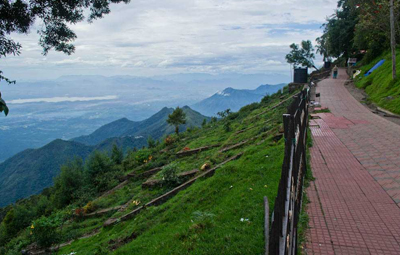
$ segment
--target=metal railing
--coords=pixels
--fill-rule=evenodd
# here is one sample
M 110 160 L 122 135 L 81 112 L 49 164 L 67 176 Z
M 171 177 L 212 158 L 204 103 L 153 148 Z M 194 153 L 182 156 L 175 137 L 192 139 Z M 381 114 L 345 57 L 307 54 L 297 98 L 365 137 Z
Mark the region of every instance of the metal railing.
M 278 194 L 276 198 L 272 218 L 271 228 L 269 232 L 269 244 L 266 246 L 270 255 L 297 254 L 297 230 L 302 204 L 304 178 L 307 170 L 307 159 L 306 152 L 308 117 L 309 89 L 305 89 L 293 97 L 294 101 L 288 108 L 287 114 L 283 114 L 284 133 L 285 141 L 285 151 L 280 183 L 279 182 Z

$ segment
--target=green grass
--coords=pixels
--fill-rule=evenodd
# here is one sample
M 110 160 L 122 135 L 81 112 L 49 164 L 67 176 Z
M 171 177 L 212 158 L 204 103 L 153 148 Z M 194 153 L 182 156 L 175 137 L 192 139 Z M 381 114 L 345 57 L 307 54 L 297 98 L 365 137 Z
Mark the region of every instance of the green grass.
M 316 110 L 313 112 L 314 114 L 321 113 L 331 113 L 331 112 L 328 108 L 324 108 L 326 109 Z
M 369 96 L 369 100 L 370 100 L 379 106 L 388 110 L 394 113 L 400 114 L 400 79 L 392 80 L 392 68 L 391 53 L 386 53 L 381 56 L 377 58 L 373 61 L 361 67 L 362 73 L 355 79 L 355 83 L 358 88 L 362 88 L 366 91 Z M 368 76 L 364 78 L 364 74 L 377 63 L 380 59 L 386 59 L 385 63 Z M 398 72 L 398 77 L 400 74 L 400 50 L 397 51 L 396 65 Z
M 304 192 L 303 195 L 302 209 L 300 215 L 298 229 L 298 246 L 299 244 L 298 254 L 303 254 L 303 247 L 307 240 L 306 237 L 306 232 L 309 227 L 309 217 L 306 211 L 307 207 L 310 202 L 307 195 L 307 189 L 309 186 L 311 181 L 315 180 L 314 179 L 312 172 L 311 166 L 310 162 L 311 162 L 310 148 L 313 146 L 313 142 L 311 134 L 311 131 L 308 127 L 307 132 L 308 132 L 307 139 L 307 171 L 305 177 L 303 189 Z

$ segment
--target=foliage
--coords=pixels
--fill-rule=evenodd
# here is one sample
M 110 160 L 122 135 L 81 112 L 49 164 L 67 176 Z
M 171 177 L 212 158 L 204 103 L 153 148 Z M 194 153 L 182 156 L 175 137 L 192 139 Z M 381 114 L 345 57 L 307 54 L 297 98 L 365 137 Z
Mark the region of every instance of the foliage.
M 111 159 L 114 163 L 115 164 L 121 164 L 123 160 L 123 156 L 124 157 L 122 148 L 117 148 L 119 147 L 115 144 L 113 144 L 113 147 L 111 153 Z
M 156 143 L 154 139 L 153 139 L 150 135 L 147 140 L 148 147 L 150 148 L 154 148 L 156 145 Z
M 358 21 L 358 13 L 359 13 L 357 5 L 363 1 L 359 0 L 338 0 L 338 8 L 334 15 L 328 18 L 326 23 L 323 25 L 324 31 L 323 35 L 317 40 L 319 44 L 319 49 L 323 49 L 323 52 L 327 52 L 325 56 L 329 56 L 337 58 L 343 56 L 346 60 L 354 50 L 353 44 L 355 27 Z
M 175 187 L 178 183 L 179 185 L 179 179 L 177 173 L 177 165 L 175 164 L 171 164 L 164 167 L 163 166 L 162 174 L 161 172 L 163 182 L 165 186 Z
M 315 58 L 314 49 L 312 45 L 311 41 L 307 40 L 308 41 L 302 41 L 301 43 L 301 47 L 298 45 L 294 43 L 290 45 L 291 51 L 290 53 L 286 55 L 286 59 L 288 63 L 292 64 L 296 67 L 301 66 L 310 68 L 312 67 L 318 70 L 319 69 L 315 67 L 313 59 L 314 60 Z
M 205 127 L 207 123 L 207 120 L 205 118 L 202 123 L 202 127 Z
M 224 118 L 228 116 L 232 113 L 230 109 L 226 109 L 226 110 L 219 112 L 217 114 L 220 118 Z
M 67 205 L 76 200 L 79 196 L 79 191 L 84 183 L 84 174 L 83 163 L 81 159 L 75 159 L 75 160 L 66 164 L 61 167 L 61 171 L 59 175 L 54 179 L 54 188 L 55 190 L 54 195 L 53 202 L 57 208 L 61 208 Z
M 55 243 L 59 242 L 61 234 L 59 228 L 63 222 L 61 214 L 58 214 L 52 217 L 47 217 L 43 216 L 33 222 L 31 228 L 32 236 L 34 241 L 41 247 L 49 247 Z
M 354 43 L 354 47 L 359 50 L 363 50 L 368 49 L 365 62 L 371 61 L 385 51 L 389 47 L 391 34 L 390 29 L 390 14 L 389 16 L 390 8 L 389 1 L 373 1 L 375 2 L 366 1 L 359 4 L 359 15 L 358 22 L 355 27 Z M 400 5 L 398 1 L 394 1 L 394 6 L 395 20 L 399 21 L 399 15 Z M 400 36 L 398 32 L 395 39 L 399 42 Z M 396 30 L 399 31 L 399 22 L 396 22 Z
M 117 178 L 116 174 L 116 170 L 113 166 L 113 164 L 111 160 L 106 153 L 97 151 L 90 155 L 85 164 L 85 173 L 86 183 L 90 186 L 94 188 L 96 192 L 102 192 L 107 190 L 114 185 Z
M 172 113 L 168 115 L 167 123 L 171 125 L 175 126 L 175 132 L 178 136 L 179 134 L 179 125 L 187 123 L 186 122 L 186 115 L 182 109 L 183 108 L 177 107 Z
M 164 140 L 165 144 L 168 146 L 173 144 L 176 140 L 171 136 L 167 136 Z
M 231 122 L 229 121 L 225 121 L 223 127 L 225 131 L 226 132 L 230 132 L 231 130 Z

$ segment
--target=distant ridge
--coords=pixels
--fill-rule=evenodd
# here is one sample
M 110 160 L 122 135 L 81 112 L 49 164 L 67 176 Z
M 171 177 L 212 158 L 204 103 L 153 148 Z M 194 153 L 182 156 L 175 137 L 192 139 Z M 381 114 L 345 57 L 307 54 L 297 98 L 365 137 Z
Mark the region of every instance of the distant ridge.
M 257 88 L 253 90 L 240 90 L 229 87 L 223 90 L 218 92 L 210 97 L 199 102 L 191 106 L 195 110 L 205 115 L 211 116 L 215 116 L 218 112 L 223 111 L 227 109 L 231 109 L 233 111 L 237 111 L 244 106 L 255 102 L 259 102 L 262 98 L 268 94 L 272 94 L 276 92 L 287 84 L 283 84 L 271 85 L 262 85 Z
M 19 153 L 0 164 L 0 207 L 13 203 L 19 199 L 28 197 L 32 195 L 40 193 L 43 189 L 52 185 L 54 177 L 58 175 L 61 165 L 77 157 L 84 159 L 94 150 L 109 151 L 115 143 L 125 151 L 130 148 L 146 146 L 148 136 L 158 139 L 164 135 L 169 134 L 174 132 L 174 128 L 166 123 L 167 116 L 175 109 L 165 107 L 149 118 L 140 122 L 136 122 L 123 118 L 102 126 L 90 135 L 78 137 L 68 141 L 57 139 L 38 149 L 28 149 Z M 183 109 L 187 116 L 187 124 L 180 127 L 182 131 L 191 126 L 200 126 L 204 119 L 209 120 L 210 118 L 202 115 L 186 106 Z

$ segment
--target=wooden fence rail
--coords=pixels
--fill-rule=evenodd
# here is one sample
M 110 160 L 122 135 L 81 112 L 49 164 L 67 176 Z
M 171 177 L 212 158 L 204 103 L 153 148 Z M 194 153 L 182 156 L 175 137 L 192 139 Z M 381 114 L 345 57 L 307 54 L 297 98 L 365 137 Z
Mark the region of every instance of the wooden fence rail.
M 288 254 L 293 255 L 297 255 L 297 230 L 299 218 L 301 212 L 303 188 L 305 174 L 307 170 L 306 143 L 307 137 L 308 115 L 309 93 L 309 89 L 304 89 L 294 97 L 294 102 L 288 107 L 287 114 L 283 114 L 285 144 L 284 161 L 282 167 L 282 172 L 272 218 L 271 228 L 269 232 L 269 247 L 265 254 L 278 255 L 284 255 Z

